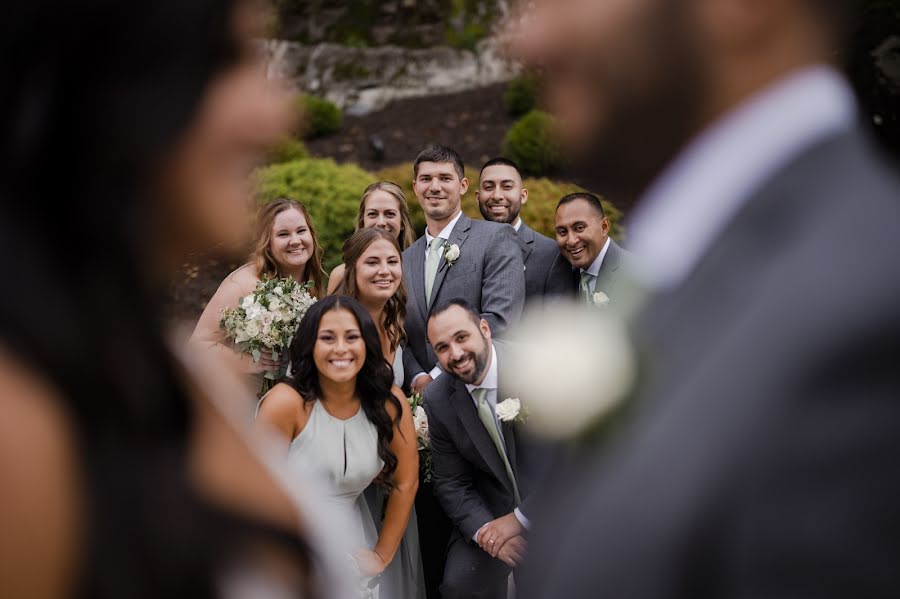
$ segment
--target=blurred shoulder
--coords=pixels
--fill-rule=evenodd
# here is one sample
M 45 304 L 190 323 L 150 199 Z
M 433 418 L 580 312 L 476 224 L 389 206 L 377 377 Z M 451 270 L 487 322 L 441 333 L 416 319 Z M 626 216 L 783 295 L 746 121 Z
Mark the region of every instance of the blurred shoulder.
M 345 272 L 345 264 L 340 264 L 331 271 L 328 280 L 327 291 L 328 295 L 334 293 L 343 280 Z

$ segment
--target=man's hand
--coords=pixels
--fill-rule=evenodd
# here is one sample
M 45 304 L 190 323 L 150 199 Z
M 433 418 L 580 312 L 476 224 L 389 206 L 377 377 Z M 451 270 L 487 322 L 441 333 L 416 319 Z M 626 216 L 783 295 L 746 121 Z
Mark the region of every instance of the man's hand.
M 430 375 L 426 373 L 419 376 L 411 383 L 411 389 L 414 394 L 416 393 L 420 394 L 423 393 L 428 384 L 429 384 L 434 380 Z
M 505 542 L 498 552 L 496 557 L 512 568 L 517 568 L 523 561 L 527 552 L 527 541 L 521 536 L 515 536 Z
M 513 512 L 487 523 L 480 529 L 477 541 L 479 546 L 493 557 L 497 557 L 500 550 L 508 540 L 514 537 L 522 535 L 525 531 L 522 525 L 514 513 Z

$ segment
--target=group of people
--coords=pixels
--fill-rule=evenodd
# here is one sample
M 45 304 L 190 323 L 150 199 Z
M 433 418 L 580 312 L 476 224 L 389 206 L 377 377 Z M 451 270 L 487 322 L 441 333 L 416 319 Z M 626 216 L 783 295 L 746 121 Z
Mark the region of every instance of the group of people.
M 558 199 L 555 241 L 534 231 L 521 218 L 521 207 L 529 200 L 520 168 L 511 160 L 499 156 L 483 164 L 475 196 L 484 221 L 465 216 L 460 203 L 469 186 L 461 157 L 451 148 L 433 144 L 416 156 L 411 178 L 427 223 L 424 235 L 415 240 L 407 199 L 398 184 L 381 181 L 362 191 L 354 233 L 343 244 L 342 263 L 331 272 L 326 287 L 313 216 L 297 199 L 280 198 L 260 208 L 252 259 L 225 278 L 199 319 L 190 344 L 197 351 L 210 351 L 246 376 L 245 412 L 254 413 L 258 423 L 283 438 L 291 461 L 301 462 L 324 475 L 358 527 L 354 555 L 364 576 L 377 577 L 381 597 L 452 597 L 499 596 L 511 569 L 518 567 L 525 556 L 529 493 L 536 487 L 534 467 L 547 461 L 528 449 L 535 444 L 514 426 L 495 417 L 498 399 L 506 357 L 501 342 L 493 342 L 519 320 L 526 303 L 566 297 L 593 304 L 598 294 L 612 302 L 627 254 L 609 235 L 610 225 L 598 196 L 584 191 Z M 308 284 L 318 303 L 305 315 L 291 345 L 289 374 L 253 408 L 261 374 L 285 369 L 265 352 L 258 360 L 238 350 L 218 325 L 224 308 L 237 306 L 263 277 L 290 277 Z M 421 485 L 416 436 L 407 394 L 423 394 L 431 446 L 433 485 Z

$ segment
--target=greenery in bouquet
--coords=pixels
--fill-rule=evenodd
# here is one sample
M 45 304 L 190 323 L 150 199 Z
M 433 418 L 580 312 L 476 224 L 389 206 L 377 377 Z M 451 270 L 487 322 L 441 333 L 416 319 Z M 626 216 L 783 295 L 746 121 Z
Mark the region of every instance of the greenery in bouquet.
M 291 278 L 271 278 L 264 276 L 253 292 L 243 297 L 237 307 L 223 309 L 220 325 L 227 338 L 232 340 L 238 351 L 249 356 L 257 363 L 265 352 L 269 352 L 272 360 L 283 365 L 279 371 L 270 371 L 265 373 L 260 394 L 267 392 L 285 373 L 287 351 L 305 313 L 316 300 L 309 292 L 310 283 L 300 283 Z
M 419 392 L 407 398 L 413 417 L 417 440 L 418 449 L 420 453 L 420 469 L 424 482 L 430 482 L 432 473 L 432 460 L 430 446 L 430 441 L 427 416 L 423 404 L 424 402 L 423 397 Z

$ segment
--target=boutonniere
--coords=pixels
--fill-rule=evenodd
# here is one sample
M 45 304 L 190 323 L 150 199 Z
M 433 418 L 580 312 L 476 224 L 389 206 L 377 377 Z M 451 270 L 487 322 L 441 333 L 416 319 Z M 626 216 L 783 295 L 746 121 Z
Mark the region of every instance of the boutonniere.
M 457 244 L 453 244 L 445 249 L 444 254 L 444 258 L 446 262 L 449 266 L 452 266 L 460 256 L 460 249 Z
M 607 308 L 610 302 L 610 298 L 606 294 L 602 292 L 594 292 L 591 298 L 592 304 L 596 307 L 601 308 Z
M 527 417 L 527 410 L 522 407 L 521 402 L 519 398 L 508 398 L 497 404 L 495 411 L 498 419 L 502 422 L 521 423 L 525 421 Z

